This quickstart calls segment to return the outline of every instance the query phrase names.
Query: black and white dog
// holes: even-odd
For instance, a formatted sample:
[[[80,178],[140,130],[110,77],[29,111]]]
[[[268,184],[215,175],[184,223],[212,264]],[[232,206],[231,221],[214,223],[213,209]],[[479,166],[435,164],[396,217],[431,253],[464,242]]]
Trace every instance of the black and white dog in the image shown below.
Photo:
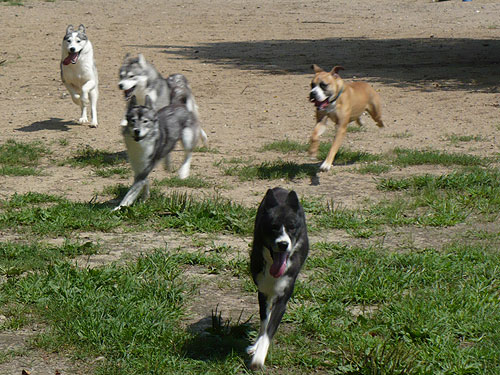
[[[309,246],[304,212],[296,193],[278,187],[268,190],[258,209],[255,222],[253,245],[250,258],[250,266],[253,279],[258,288],[258,296],[261,326],[255,343],[246,350],[252,357],[250,365],[251,370],[263,367],[270,343],[286,310],[286,306],[293,292],[296,279],[308,254]]]

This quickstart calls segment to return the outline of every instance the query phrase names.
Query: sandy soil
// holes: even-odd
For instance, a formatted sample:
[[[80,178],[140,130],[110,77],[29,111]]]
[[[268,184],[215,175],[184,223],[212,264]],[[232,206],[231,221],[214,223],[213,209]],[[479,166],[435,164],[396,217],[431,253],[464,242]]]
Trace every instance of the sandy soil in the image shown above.
[[[314,123],[314,111],[307,99],[313,62],[327,69],[335,65],[344,65],[344,79],[366,80],[376,88],[383,100],[383,116],[386,128],[379,130],[367,116],[363,131],[348,134],[343,146],[374,153],[387,152],[396,147],[441,150],[485,156],[497,155],[500,151],[500,2],[489,0],[431,2],[427,0],[381,0],[374,2],[357,0],[321,1],[278,1],[215,0],[183,1],[58,0],[54,2],[30,1],[21,7],[0,5],[0,113],[4,119],[1,140],[41,141],[50,147],[52,154],[44,163],[45,175],[32,177],[1,177],[0,197],[5,198],[17,192],[35,191],[61,195],[73,200],[90,201],[97,193],[99,202],[110,199],[101,193],[103,188],[117,183],[130,184],[131,178],[100,178],[89,169],[58,165],[84,145],[113,152],[125,150],[119,128],[125,105],[118,87],[118,69],[126,52],[141,53],[165,75],[178,72],[185,74],[190,81],[199,106],[200,116],[209,137],[210,147],[219,153],[196,153],[193,159],[192,174],[214,182],[220,194],[246,205],[257,204],[268,187],[279,185],[296,190],[300,194],[331,200],[347,207],[358,207],[364,200],[384,197],[376,189],[374,176],[355,173],[356,165],[334,166],[333,171],[319,175],[319,185],[308,180],[239,182],[235,177],[225,176],[215,163],[224,159],[239,158],[261,161],[285,158],[301,163],[320,163],[304,154],[284,155],[258,151],[265,144],[286,138],[302,142],[307,141]],[[76,124],[80,111],[69,98],[59,76],[60,46],[67,25],[84,23],[93,46],[100,80],[99,127],[95,129]],[[19,374],[24,367],[34,374],[53,374],[57,367],[65,373],[84,373],[80,366],[59,355],[32,351],[0,366],[0,374]],[[109,240],[111,261],[122,256],[124,244],[131,239],[118,234]],[[388,175],[443,171],[441,167],[415,167],[392,170]],[[13,334],[13,346],[26,347],[28,333]],[[142,240],[136,240],[128,252],[155,247]],[[471,142],[451,142],[452,135],[477,137]],[[169,233],[146,235],[153,242],[171,238]],[[249,239],[226,240],[245,251]],[[162,178],[173,174],[158,168],[152,174],[152,178]],[[214,189],[210,188],[188,192],[199,195],[213,195]],[[210,306],[194,315],[202,318],[216,306]],[[182,154],[178,149],[172,159],[178,167]],[[340,233],[323,233],[324,238],[341,237]],[[246,305],[243,300],[230,308],[237,310]],[[426,233],[414,233],[418,244]],[[323,139],[332,139],[332,130]],[[93,238],[101,235],[83,234]]]

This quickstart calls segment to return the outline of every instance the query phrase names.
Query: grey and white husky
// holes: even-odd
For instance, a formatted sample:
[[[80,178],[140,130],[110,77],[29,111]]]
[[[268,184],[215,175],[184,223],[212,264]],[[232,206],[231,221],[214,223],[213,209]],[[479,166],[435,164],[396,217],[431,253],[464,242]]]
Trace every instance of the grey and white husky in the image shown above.
[[[125,100],[129,100],[134,95],[138,105],[145,105],[145,97],[149,96],[154,109],[158,110],[170,104],[170,97],[169,86],[166,81],[151,63],[147,62],[143,55],[139,54],[136,58],[126,54],[119,73],[120,79],[118,86],[124,93]],[[182,75],[178,74],[175,76],[183,76],[185,82],[187,97],[186,107],[198,120],[198,109],[190,87],[186,78]],[[124,126],[128,125],[125,118],[121,124]]]
[[[293,292],[296,279],[306,259],[309,249],[307,230],[304,212],[296,193],[278,187],[268,190],[258,209],[255,221],[253,245],[250,257],[250,268],[253,279],[258,289],[258,299],[260,311],[260,329],[256,342],[246,350],[252,356],[250,368],[254,370],[263,367],[270,343],[280,323],[286,309],[287,304]]]
[[[122,207],[132,205],[140,194],[146,199],[149,195],[149,183],[147,177],[158,162],[164,158],[167,169],[169,168],[169,154],[175,146],[178,140],[182,142],[185,153],[185,159],[179,171],[179,178],[184,179],[189,176],[192,153],[200,135],[200,127],[197,117],[187,107],[188,93],[182,84],[177,85],[174,78],[169,88],[170,98],[170,104],[156,112],[152,101],[147,94],[144,105],[139,105],[135,96],[130,99],[127,112],[127,125],[122,130],[130,163],[134,172],[134,183],[121,202],[114,210],[118,210]]]
[[[98,123],[97,116],[98,84],[98,76],[94,58],[92,45],[87,36],[84,25],[80,25],[76,31],[72,25],[68,25],[62,44],[62,53],[60,65],[61,77],[62,81],[69,92],[74,103],[81,107],[81,115],[78,121],[80,123],[88,123],[87,110],[90,102],[91,110],[91,119],[90,126],[97,127]]]

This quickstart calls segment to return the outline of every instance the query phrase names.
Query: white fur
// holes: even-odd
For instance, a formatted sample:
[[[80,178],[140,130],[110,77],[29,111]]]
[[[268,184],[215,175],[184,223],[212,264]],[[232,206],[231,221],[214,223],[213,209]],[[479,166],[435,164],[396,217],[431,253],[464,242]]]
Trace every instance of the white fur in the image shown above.
[[[192,156],[192,150],[194,146],[195,139],[195,135],[190,128],[185,128],[182,133],[182,139],[181,139],[185,152],[185,158],[183,163],[179,171],[179,179],[185,179],[189,177],[190,171],[190,167]]]
[[[270,341],[268,336],[265,333],[257,339],[256,343],[247,349],[247,351],[252,357],[250,368],[253,369],[258,369],[263,367],[268,351],[270,345]]]
[[[78,121],[80,123],[88,123],[87,108],[90,102],[91,110],[91,120],[90,124],[93,128],[98,126],[97,113],[98,85],[98,76],[95,64],[92,45],[89,40],[83,40],[79,42],[77,38],[78,32],[73,32],[71,38],[67,41],[63,41],[62,47],[61,66],[61,74],[64,84],[69,92],[74,103],[81,106],[81,115]],[[69,55],[69,51],[71,47],[75,48],[75,52],[80,52],[78,60],[75,64],[64,65],[62,61]]]
[[[129,161],[136,177],[141,171],[145,170],[154,151],[155,147],[155,139],[144,139],[138,142],[129,134],[124,137],[126,145]]]
[[[327,99],[327,97],[319,86],[315,86],[315,87],[311,89],[311,91],[314,95],[316,99],[317,100],[321,102]]]

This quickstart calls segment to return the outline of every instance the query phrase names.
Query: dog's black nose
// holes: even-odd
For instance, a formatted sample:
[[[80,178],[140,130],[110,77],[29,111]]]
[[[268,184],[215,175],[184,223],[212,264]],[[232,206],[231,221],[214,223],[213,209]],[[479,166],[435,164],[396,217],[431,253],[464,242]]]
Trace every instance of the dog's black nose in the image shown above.
[[[71,47],[70,50],[70,52],[74,53],[75,52],[75,48],[73,47]]]
[[[285,251],[289,248],[288,247],[289,243],[285,241],[279,241],[281,242],[277,242],[277,246],[279,250],[284,252]]]
[[[122,90],[123,90],[123,84],[120,83],[119,85],[119,89]]]
[[[134,129],[134,133],[136,137],[139,137],[140,135],[140,129]]]

